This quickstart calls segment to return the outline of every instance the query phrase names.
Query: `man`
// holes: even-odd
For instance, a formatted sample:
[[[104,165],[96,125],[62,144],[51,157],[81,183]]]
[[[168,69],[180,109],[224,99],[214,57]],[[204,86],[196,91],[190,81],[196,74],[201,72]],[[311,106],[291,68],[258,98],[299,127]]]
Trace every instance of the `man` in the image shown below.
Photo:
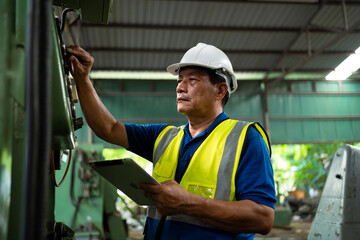
[[[145,239],[216,239],[253,239],[255,233],[267,234],[271,229],[274,219],[275,194],[272,168],[270,160],[270,144],[265,133],[259,124],[230,120],[223,111],[228,98],[238,87],[229,58],[219,49],[210,45],[200,43],[187,51],[180,62],[169,66],[167,71],[178,76],[177,95],[177,110],[188,118],[188,123],[181,127],[174,127],[163,124],[144,125],[122,124],[112,116],[101,102],[90,82],[89,73],[94,60],[90,55],[78,46],[72,46],[67,50],[73,55],[70,59],[73,67],[73,75],[76,82],[82,110],[89,125],[99,137],[107,141],[124,147],[154,162],[153,175],[162,185],[143,184],[139,186],[145,190],[146,196],[152,199],[154,206],[149,207],[145,230]]]

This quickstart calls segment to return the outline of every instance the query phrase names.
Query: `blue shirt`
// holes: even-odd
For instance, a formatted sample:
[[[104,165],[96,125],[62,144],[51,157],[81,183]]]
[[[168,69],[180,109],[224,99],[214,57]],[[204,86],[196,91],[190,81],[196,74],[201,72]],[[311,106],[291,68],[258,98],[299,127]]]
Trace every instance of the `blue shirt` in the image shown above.
[[[273,208],[276,201],[272,167],[267,146],[260,134],[255,128],[250,127],[243,148],[243,153],[241,157],[235,180],[236,188],[236,200],[251,200],[257,203],[263,204]],[[140,125],[132,124],[125,124],[127,132],[129,144],[129,150],[151,161],[153,157],[153,149],[158,134],[168,125],[162,124]],[[178,164],[176,171],[175,180],[179,183],[195,151],[204,140],[219,123],[228,118],[225,113],[221,113],[216,119],[205,131],[192,138],[189,132],[189,127],[188,122],[184,128],[184,136],[180,148]],[[185,223],[181,223],[173,221],[166,221],[164,227],[162,236],[167,236],[166,232],[170,233],[171,239],[225,239],[229,234],[221,230],[215,228],[210,231],[212,237],[208,236],[209,228],[201,227]],[[151,236],[154,232],[159,221],[148,218],[145,231],[148,235],[144,239],[153,239]],[[236,239],[252,239],[255,234],[239,234]],[[179,238],[175,238],[177,229]],[[189,234],[187,238],[182,236]]]
[[[215,120],[205,131],[192,138],[190,133],[189,130],[189,123],[186,124],[184,128],[184,136],[180,146],[180,150],[177,169],[176,168],[175,180],[179,183],[186,170],[191,158],[196,150],[200,145],[212,131],[216,126],[224,120],[228,119],[228,118],[225,113],[221,113]]]

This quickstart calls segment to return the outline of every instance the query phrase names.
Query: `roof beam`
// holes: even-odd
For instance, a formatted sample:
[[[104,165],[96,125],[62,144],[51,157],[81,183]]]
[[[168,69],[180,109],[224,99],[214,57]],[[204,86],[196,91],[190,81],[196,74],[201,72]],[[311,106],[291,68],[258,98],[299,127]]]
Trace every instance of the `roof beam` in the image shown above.
[[[134,52],[139,53],[137,52],[144,53],[172,53],[170,54],[179,53],[184,53],[189,49],[178,49],[172,48],[174,49],[146,48],[136,48],[114,47],[88,47],[84,47],[87,51],[92,52],[100,51],[103,52]],[[254,50],[244,49],[222,49],[225,53],[230,54],[252,54],[261,55],[272,54],[277,55],[283,53],[283,50],[258,50],[252,49]],[[323,54],[332,55],[349,55],[353,53],[353,51],[342,51],[330,50],[328,51],[324,51]],[[287,55],[308,55],[308,50],[292,50],[287,52]],[[315,53],[315,51],[312,52]]]
[[[304,28],[281,27],[256,27],[234,26],[214,26],[192,25],[170,24],[158,24],[144,23],[140,24],[134,23],[110,23],[106,25],[95,23],[86,22],[82,22],[82,27],[90,27],[113,28],[118,28],[141,29],[166,30],[182,30],[205,31],[223,31],[230,32],[234,31],[253,32],[272,32],[270,33],[278,32],[283,33],[285,32],[296,33],[304,31]],[[307,30],[313,33],[335,33],[343,31],[343,29],[336,29],[319,26],[308,25]],[[352,29],[352,32],[356,33],[360,33],[360,29]]]
[[[269,68],[264,79],[264,81],[267,85],[267,81],[271,72],[274,71],[275,68],[278,68],[280,63],[284,60],[287,55],[287,54],[291,49],[293,46],[301,36],[305,30],[306,28],[308,30],[313,20],[319,13],[323,8],[325,5],[325,1],[327,0],[322,0],[320,3],[320,4],[317,9],[308,20],[306,25],[305,28],[300,30],[287,47],[283,52],[276,62],[275,62],[270,70]],[[311,50],[308,49],[309,55],[311,52],[311,56],[312,54]],[[307,32],[307,37],[309,33],[309,32]],[[276,81],[282,81],[280,80],[282,79],[278,80]],[[284,72],[283,68],[282,71],[283,72]]]
[[[336,43],[345,36],[351,32],[351,28],[349,28],[349,30],[338,34],[337,36],[324,46],[319,49],[316,50],[315,53],[301,61],[295,66],[285,72],[279,77],[271,79],[267,79],[271,81],[265,83],[267,87],[272,87],[276,85],[276,84],[284,79],[287,75],[296,71],[299,71],[299,69],[312,59],[317,56],[321,54]],[[360,20],[359,22],[358,20],[354,26],[359,26],[360,24]]]
[[[321,0],[181,0],[184,2],[190,1],[193,2],[211,2],[232,3],[237,3],[241,4],[245,3],[252,4],[260,4],[258,3],[265,4],[274,4],[295,5],[319,5],[319,2],[321,2]],[[355,6],[359,6],[360,2],[355,0],[347,0],[346,5]],[[326,2],[330,5],[340,5],[341,3],[337,0],[329,0]],[[179,1],[177,0],[160,0],[163,1]]]

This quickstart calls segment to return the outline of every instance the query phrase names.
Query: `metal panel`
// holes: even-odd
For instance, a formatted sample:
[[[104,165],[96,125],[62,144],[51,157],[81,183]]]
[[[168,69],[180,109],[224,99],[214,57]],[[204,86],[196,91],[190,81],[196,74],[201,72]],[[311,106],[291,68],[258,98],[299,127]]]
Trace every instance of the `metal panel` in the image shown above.
[[[154,81],[154,91],[159,92],[174,92],[176,89],[177,84],[175,75],[174,77],[174,81]]]
[[[314,57],[303,66],[304,70],[319,69],[331,69],[331,70],[337,67],[337,65],[350,55],[317,55],[319,56]]]
[[[52,103],[51,111],[52,117],[52,148],[57,150],[62,149],[72,149],[75,147],[74,142],[74,134],[72,118],[71,107],[68,89],[69,84],[66,77],[64,70],[64,63],[61,52],[61,46],[59,46],[60,41],[58,35],[56,23],[54,18],[52,18],[51,32],[52,40],[51,38],[52,48],[52,93],[51,91]]]
[[[150,81],[125,81],[123,84],[123,90],[127,92],[150,92],[152,89],[152,82]]]
[[[352,108],[360,102],[360,95],[350,95],[346,96],[338,95],[301,95],[279,94],[269,94],[268,100],[269,104],[269,110],[270,116],[285,116],[300,117],[309,116],[307,117],[316,116],[321,117],[344,116],[342,117],[360,116],[360,108]]]
[[[94,87],[95,87],[97,91],[108,91],[106,90],[111,89],[111,91],[115,91],[113,92],[120,91],[121,89],[120,85],[121,86],[119,81],[97,81],[94,83]]]
[[[339,92],[339,86],[338,82],[326,81],[328,82],[323,81],[325,82],[317,82],[316,85],[316,91],[319,92],[328,92],[326,93],[333,92]]]
[[[345,36],[340,40],[328,49],[331,50],[340,50],[338,49],[353,51],[359,47],[359,43],[360,35],[359,33],[353,33]]]
[[[176,110],[176,98],[175,94],[166,96],[162,96],[158,97],[142,93],[134,95],[126,96],[120,96],[115,98],[111,96],[102,96],[101,98],[104,103],[111,113],[118,119],[147,119],[156,118],[154,119],[163,118],[179,118],[179,115]]]
[[[343,15],[340,1],[336,2],[299,3],[266,1],[183,1],[130,0],[114,1],[112,13],[110,17],[110,27],[98,25],[91,25],[84,23],[81,28],[76,29],[76,23],[71,26],[73,32],[82,31],[82,46],[91,48],[102,47],[103,51],[93,51],[96,69],[154,70],[164,69],[167,65],[180,59],[182,53],[166,53],[166,49],[179,49],[183,51],[199,42],[204,42],[215,45],[223,49],[238,50],[246,50],[250,54],[230,56],[235,70],[259,71],[278,70],[283,66],[276,66],[277,60],[286,55],[291,55],[288,50],[296,50],[307,51],[308,45],[305,30],[309,29],[310,49],[314,51],[325,45],[344,29]],[[329,71],[343,60],[344,52],[353,50],[358,47],[358,39],[359,31],[355,30],[328,48],[335,51],[330,54],[326,50],[321,55],[327,55],[313,60],[300,69],[311,72],[315,70]],[[357,2],[346,2],[346,14],[349,28],[354,26],[360,18],[358,13],[360,8]],[[305,56],[291,56],[283,61],[285,69],[295,67]],[[105,47],[122,49],[118,51],[104,51]],[[269,50],[269,54],[259,54],[260,50],[265,52]],[[149,49],[162,51],[149,53]],[[278,53],[270,52],[277,49]]]
[[[335,38],[337,34],[335,33],[311,33],[310,31],[310,42],[311,50],[315,50],[318,49],[327,44],[334,38]],[[292,47],[291,50],[307,50],[308,48],[307,36],[306,32],[303,32]]]
[[[75,1],[71,0],[53,0],[53,4],[58,6],[62,6],[66,8],[77,9],[81,14],[81,19],[85,21],[95,22],[104,24],[108,23],[109,19],[110,11],[112,4],[112,0],[85,0],[87,1],[79,0]]]
[[[342,82],[342,88],[343,92],[360,92],[360,84],[357,82]]]
[[[89,127],[83,114],[80,105],[80,103],[76,103],[75,105],[76,109],[76,116],[81,117],[83,118],[84,122],[84,124],[82,128],[77,130],[75,133],[75,138],[77,143],[90,143],[91,139],[88,138],[88,132],[91,131]]]
[[[313,24],[326,27],[337,28],[343,29],[344,28],[344,24],[342,8],[339,2],[339,5],[328,5],[323,7],[323,8],[313,21]],[[359,11],[360,13],[360,6],[348,6],[350,5],[346,6],[346,11],[349,26],[353,26],[360,18]],[[339,18],[333,17],[335,16],[339,16]],[[346,2],[345,2],[345,6],[348,3]]]
[[[330,169],[317,211],[315,218],[312,224],[308,238],[309,240],[316,239],[336,240],[341,239],[358,239],[360,232],[360,178],[357,176],[360,171],[360,149],[349,145],[345,145],[337,150]]]
[[[309,119],[293,120],[279,120],[271,119],[270,121],[271,133],[271,142],[274,144],[316,143],[337,142],[358,142],[360,139],[360,119],[346,120],[313,120]]]
[[[292,82],[291,85],[291,90],[294,92],[312,92],[313,90],[312,83],[309,81],[306,82],[302,81],[297,82],[296,80],[296,82]]]
[[[340,94],[338,82],[318,81],[285,81],[275,86],[274,91],[268,92],[268,102],[271,136],[272,143],[292,143],[346,141],[360,141],[360,109],[357,105],[360,101],[360,94],[356,92]],[[186,118],[176,111],[175,93],[176,81],[167,80],[157,81],[122,80],[120,81],[96,81],[95,85],[102,100],[112,114],[118,119],[125,122],[144,123],[165,123],[180,125],[186,123]],[[249,121],[263,122],[263,112],[260,81],[239,81],[240,90],[232,95],[224,110],[232,118]],[[78,141],[87,140],[87,129],[85,125],[82,130],[77,130]],[[359,82],[343,82],[343,89],[359,86]],[[312,91],[315,84],[318,93]],[[289,85],[293,92],[289,92]],[[120,91],[119,84],[123,86]]]
[[[219,25],[243,26],[252,25],[275,26],[279,27],[284,26],[300,26],[305,23],[307,19],[313,14],[317,7],[316,5],[298,5],[295,7],[291,5],[281,4],[269,4],[265,5],[260,3],[247,3],[219,1],[169,1],[123,0],[118,4],[114,1],[114,12],[119,13],[112,16],[111,21],[120,22],[132,22],[141,23],[146,22],[157,23],[166,21],[170,24],[190,24],[196,21]],[[183,17],[185,13],[187,17]]]
[[[259,121],[259,116],[261,120],[262,113],[261,96],[258,94],[251,94],[247,95],[243,94],[235,94],[230,97],[228,104],[225,107],[225,111],[230,117],[237,118],[239,119],[244,118],[243,120],[247,120],[250,118],[257,119],[255,120]]]

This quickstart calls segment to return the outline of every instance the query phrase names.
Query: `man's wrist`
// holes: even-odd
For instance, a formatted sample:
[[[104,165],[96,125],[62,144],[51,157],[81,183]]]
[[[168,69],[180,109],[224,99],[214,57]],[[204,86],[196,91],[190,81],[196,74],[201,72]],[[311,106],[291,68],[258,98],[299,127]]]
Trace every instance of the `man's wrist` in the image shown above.
[[[191,196],[185,205],[183,211],[186,215],[191,215],[193,216],[202,215],[202,211],[204,210],[204,207],[209,199],[202,197],[198,195],[194,194],[191,193]]]
[[[85,85],[90,84],[92,85],[92,83],[89,76],[85,76],[87,77],[75,78],[74,77],[75,81],[75,82],[77,86],[81,85]]]

